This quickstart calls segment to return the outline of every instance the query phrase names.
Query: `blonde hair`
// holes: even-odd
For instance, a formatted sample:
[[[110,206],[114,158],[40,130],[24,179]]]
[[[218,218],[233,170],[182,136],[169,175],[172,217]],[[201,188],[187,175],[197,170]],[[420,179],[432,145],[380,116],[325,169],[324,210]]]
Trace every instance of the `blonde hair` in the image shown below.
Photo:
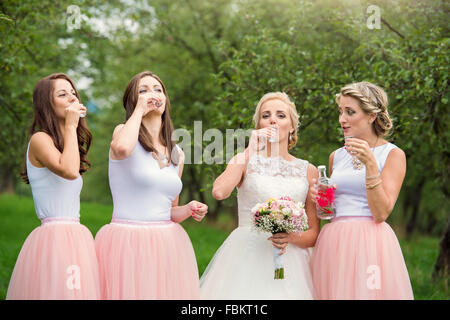
[[[388,99],[387,95],[383,89],[369,82],[359,82],[355,83],[352,83],[345,86],[341,89],[340,93],[336,94],[336,101],[339,105],[339,100],[341,96],[347,96],[358,100],[360,108],[367,114],[378,114],[372,125],[376,135],[379,136],[385,136],[389,135],[393,127],[392,120],[391,120],[387,109],[388,105]]]
[[[298,133],[299,116],[297,112],[295,104],[291,101],[287,94],[283,92],[271,92],[265,94],[259,101],[256,108],[253,118],[255,125],[255,129],[259,129],[260,111],[263,104],[267,101],[277,99],[285,103],[289,106],[290,116],[294,130],[288,143],[288,149],[292,149],[296,144],[298,140],[297,132]]]

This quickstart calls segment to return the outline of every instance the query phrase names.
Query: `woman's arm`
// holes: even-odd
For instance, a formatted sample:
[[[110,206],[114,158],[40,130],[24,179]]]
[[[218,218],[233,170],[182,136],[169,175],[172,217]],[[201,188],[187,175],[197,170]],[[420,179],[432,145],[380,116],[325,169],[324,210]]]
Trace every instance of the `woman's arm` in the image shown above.
[[[378,223],[384,222],[389,216],[393,209],[401,189],[402,184],[406,173],[406,157],[404,152],[399,147],[390,151],[384,167],[380,175],[381,180],[377,179],[373,180],[366,180],[368,185],[374,185],[380,181],[382,182],[373,188],[367,188],[366,191],[369,207],[375,222]],[[378,167],[375,161],[371,161],[366,166],[366,177],[369,177],[378,175]]]
[[[151,95],[147,93],[148,94],[140,94],[134,110],[132,114],[125,124],[118,125],[115,129],[110,147],[111,147],[111,158],[114,160],[122,160],[127,158],[131,155],[137,144],[138,140],[141,123],[144,116],[156,109],[156,106],[152,103],[150,103],[151,99]]]
[[[315,203],[312,198],[309,192],[305,201],[305,210],[308,217],[308,221],[309,229],[306,231],[299,233],[300,232],[286,233],[280,233],[276,234],[269,238],[272,242],[275,247],[282,249],[281,253],[285,253],[288,243],[291,243],[302,248],[308,248],[314,246],[317,238],[320,231],[320,221],[316,214],[316,208]],[[318,179],[318,171],[316,167],[310,164],[309,163],[308,168],[307,178],[310,185],[313,183],[313,179]]]
[[[214,181],[212,193],[213,197],[218,200],[222,200],[228,198],[231,194],[235,187],[241,185],[245,173],[248,162],[252,155],[256,153],[259,147],[274,134],[274,129],[269,127],[252,131],[248,147],[241,153],[239,153],[232,158],[228,164],[226,170]],[[266,140],[261,140],[263,138]]]
[[[214,181],[213,185],[212,194],[214,198],[218,200],[222,200],[228,198],[234,189],[235,187],[239,185],[243,177],[248,162],[247,149],[245,152],[239,153],[232,158],[228,164],[226,170]]]
[[[178,206],[179,201],[179,197],[178,195],[172,203],[171,214],[171,220],[175,222],[180,223],[188,218],[192,216],[195,221],[201,221],[207,213],[208,207],[207,205],[194,200],[183,206]],[[181,180],[184,165],[184,161],[185,157],[183,150],[179,149],[180,154],[179,167],[179,176]]]
[[[78,144],[77,129],[81,112],[82,113],[86,113],[86,108],[81,104],[77,102],[70,105],[65,111],[64,138],[64,145],[63,152],[60,152],[56,147],[52,139],[47,133],[41,132],[37,132],[31,137],[29,151],[29,159],[31,163],[38,167],[45,167],[54,173],[66,179],[74,180],[79,176],[80,164],[80,157]]]
[[[369,207],[375,222],[378,223],[384,222],[389,216],[393,209],[399,194],[406,172],[406,157],[404,152],[400,148],[396,148],[390,151],[383,169],[381,173],[379,173],[378,165],[374,155],[369,146],[368,141],[354,138],[346,140],[345,144],[348,151],[355,152],[356,156],[366,166],[366,191]]]
[[[77,138],[76,127],[70,128],[66,128],[64,134],[64,148],[62,154],[55,146],[51,137],[47,134],[43,132],[39,132],[34,134],[31,139],[29,153],[31,163],[38,167],[45,167],[54,173],[66,179],[74,180],[79,176],[80,164],[80,157],[78,147],[78,142]]]
[[[116,160],[122,160],[130,157],[137,144],[139,135],[139,131],[142,119],[142,113],[135,109],[135,111],[125,124],[119,124],[115,129],[113,133],[112,141],[110,145],[111,151],[111,159]]]

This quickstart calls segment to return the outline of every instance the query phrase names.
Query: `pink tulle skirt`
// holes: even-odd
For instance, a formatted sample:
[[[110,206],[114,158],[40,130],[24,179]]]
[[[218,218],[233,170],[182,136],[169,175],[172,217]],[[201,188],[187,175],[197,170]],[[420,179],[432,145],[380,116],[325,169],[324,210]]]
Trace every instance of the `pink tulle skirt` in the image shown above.
[[[99,273],[93,236],[87,228],[75,220],[61,219],[44,220],[41,226],[35,228],[27,238],[21,249],[10,280],[6,299],[34,300],[49,299],[54,300],[77,299],[100,299]]]
[[[146,223],[120,222],[114,221],[110,224],[103,226],[96,235],[96,247],[100,268],[100,276],[102,295],[102,299],[124,299],[128,300],[173,299],[181,300],[188,299],[199,299],[199,280],[197,264],[194,251],[190,240],[186,232],[179,224],[170,221],[152,222]]]
[[[343,217],[334,219],[331,223],[326,224],[321,231],[316,243],[311,260],[311,270],[317,299],[380,299],[389,300],[400,299],[405,300],[414,298],[408,273],[399,243],[395,234],[387,223],[375,223],[371,217]]]

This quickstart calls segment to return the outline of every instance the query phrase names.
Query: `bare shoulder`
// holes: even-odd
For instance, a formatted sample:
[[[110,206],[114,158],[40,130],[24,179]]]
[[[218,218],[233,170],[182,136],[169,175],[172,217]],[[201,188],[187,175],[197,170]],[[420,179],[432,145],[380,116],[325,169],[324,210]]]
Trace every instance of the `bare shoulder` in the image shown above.
[[[329,159],[330,160],[332,161],[334,158],[334,156],[337,150],[335,150],[330,154]]]
[[[397,147],[390,151],[388,156],[387,161],[391,162],[400,163],[405,163],[406,161],[406,155],[405,153],[401,148]]]
[[[32,135],[32,136],[30,140],[30,150],[34,150],[43,148],[54,147],[54,143],[52,137],[48,134],[44,132],[37,132]]]
[[[52,141],[52,139],[50,135],[44,132],[35,132],[31,137],[31,143],[38,143],[42,141]]]

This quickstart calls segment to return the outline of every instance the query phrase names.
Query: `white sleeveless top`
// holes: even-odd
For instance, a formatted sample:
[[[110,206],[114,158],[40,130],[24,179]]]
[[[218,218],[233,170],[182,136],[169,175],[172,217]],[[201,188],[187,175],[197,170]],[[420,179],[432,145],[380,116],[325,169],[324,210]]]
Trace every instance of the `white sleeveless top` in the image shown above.
[[[253,225],[253,216],[250,210],[258,203],[266,202],[270,198],[278,198],[282,196],[289,196],[295,201],[305,203],[308,192],[309,184],[307,178],[308,161],[296,158],[294,160],[288,161],[280,157],[266,157],[255,154],[249,160],[244,179],[241,185],[237,190],[239,227],[247,227]]]
[[[122,160],[113,160],[109,155],[109,182],[113,200],[113,220],[140,221],[169,221],[171,218],[171,212],[172,202],[178,196],[182,189],[182,182],[179,176],[179,168],[171,163],[170,165],[161,169],[156,159],[154,159],[151,152],[147,152],[138,141],[138,142],[131,156]]]
[[[29,159],[29,149],[30,143],[28,143],[26,158],[26,163],[27,173],[34,201],[37,217],[41,220],[52,218],[66,218],[78,220],[80,216],[80,194],[83,182],[80,174],[75,180],[70,180],[63,178],[52,172],[46,167],[39,168],[32,165]]]
[[[366,191],[366,170],[365,166],[360,170],[353,169],[352,161],[352,157],[343,147],[335,151],[333,162],[333,168],[330,180],[332,184],[338,184],[335,193],[336,213],[336,217],[349,216],[362,216],[373,217],[369,208]],[[372,149],[377,163],[379,172],[383,170],[385,163],[390,151],[398,147],[391,143],[387,143]]]

